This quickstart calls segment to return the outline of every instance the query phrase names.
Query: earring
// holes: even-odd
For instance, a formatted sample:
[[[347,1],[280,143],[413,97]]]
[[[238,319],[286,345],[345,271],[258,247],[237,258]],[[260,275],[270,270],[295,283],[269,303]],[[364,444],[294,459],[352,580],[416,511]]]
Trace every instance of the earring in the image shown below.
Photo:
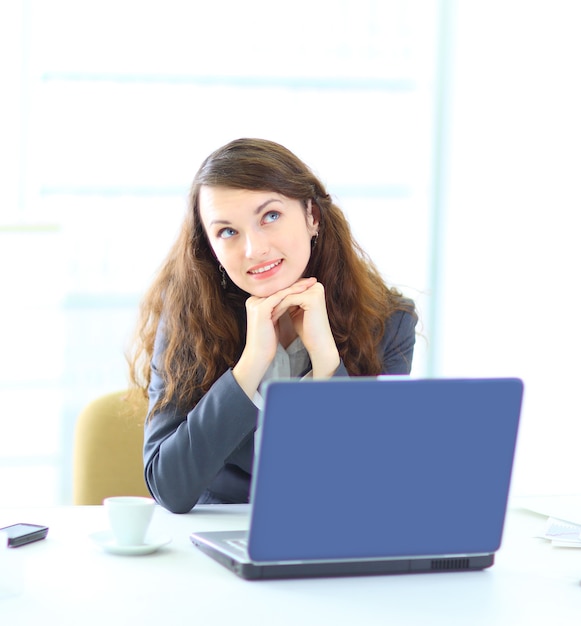
[[[226,277],[226,273],[225,270],[221,264],[220,263],[219,268],[221,275],[221,285],[223,289],[226,289],[227,285]]]
[[[312,249],[314,249],[317,243],[319,235],[319,234],[318,230],[317,233],[312,237],[311,241],[311,245]]]

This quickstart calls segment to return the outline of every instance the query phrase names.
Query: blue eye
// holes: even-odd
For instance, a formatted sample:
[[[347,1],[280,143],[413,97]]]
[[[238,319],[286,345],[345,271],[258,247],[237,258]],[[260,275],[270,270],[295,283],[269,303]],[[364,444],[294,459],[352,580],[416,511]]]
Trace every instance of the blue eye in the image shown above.
[[[233,229],[228,227],[223,229],[218,232],[218,237],[221,238],[225,238],[223,239],[229,238],[236,234],[236,231]]]
[[[277,211],[269,211],[269,212],[265,214],[264,219],[265,222],[272,222],[276,221],[280,217],[280,213]]]

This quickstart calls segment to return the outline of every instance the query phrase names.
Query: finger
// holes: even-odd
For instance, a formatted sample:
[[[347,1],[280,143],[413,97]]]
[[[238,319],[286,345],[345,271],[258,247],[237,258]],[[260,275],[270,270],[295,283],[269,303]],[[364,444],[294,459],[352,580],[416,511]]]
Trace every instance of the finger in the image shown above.
[[[302,307],[295,305],[280,306],[273,310],[272,315],[272,321],[276,324],[281,317],[288,311],[291,316],[301,309]]]
[[[307,279],[301,279],[286,288],[276,292],[265,298],[263,300],[266,306],[270,306],[272,310],[282,302],[286,298],[290,296],[303,293],[316,284],[316,278],[312,277]]]
[[[300,308],[305,311],[310,310],[326,310],[326,306],[324,296],[324,291],[321,284],[318,283],[307,290],[297,293],[291,293],[286,296],[273,308],[272,313],[273,322],[277,320],[288,310],[289,312]],[[318,284],[321,288],[316,288]]]

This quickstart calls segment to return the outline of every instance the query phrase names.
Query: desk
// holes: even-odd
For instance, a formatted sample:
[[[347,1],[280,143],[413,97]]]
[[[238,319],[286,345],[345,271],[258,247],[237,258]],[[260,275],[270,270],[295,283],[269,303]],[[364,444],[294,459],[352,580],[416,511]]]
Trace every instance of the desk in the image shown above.
[[[174,515],[158,507],[154,516],[152,531],[172,536],[172,543],[153,555],[136,557],[116,556],[99,551],[87,534],[107,528],[105,512],[101,506],[12,509],[0,509],[0,526],[18,522],[46,524],[51,528],[47,539],[18,549],[0,551],[0,569],[7,564],[18,587],[16,595],[0,598],[0,623],[4,626],[40,624],[60,626],[195,625],[233,624],[237,626],[334,625],[378,625],[513,626],[517,624],[578,624],[581,618],[581,550],[554,548],[534,536],[542,531],[545,517],[518,509],[509,510],[503,543],[493,567],[481,572],[419,574],[371,577],[248,582],[240,579],[191,545],[188,534],[192,531],[247,528],[249,510],[243,505],[205,505],[186,515]]]

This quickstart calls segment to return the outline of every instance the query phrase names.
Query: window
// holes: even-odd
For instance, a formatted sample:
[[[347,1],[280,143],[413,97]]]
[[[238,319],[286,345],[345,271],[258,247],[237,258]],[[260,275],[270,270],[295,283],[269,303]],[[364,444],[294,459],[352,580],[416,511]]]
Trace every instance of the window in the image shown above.
[[[95,396],[127,386],[124,352],[135,318],[139,299],[172,242],[184,212],[189,184],[202,159],[212,150],[238,136],[261,136],[285,144],[315,169],[349,217],[355,233],[390,282],[418,301],[426,331],[431,219],[439,2],[424,1],[421,12],[403,0],[298,0],[280,5],[265,0],[198,2],[167,0],[162,2],[124,1],[22,0],[0,8],[2,73],[9,86],[2,128],[8,138],[0,148],[6,176],[1,184],[4,201],[0,221],[0,254],[7,297],[0,313],[2,437],[0,441],[0,489],[3,501],[67,502],[70,497],[71,446],[75,419],[81,408]],[[415,373],[425,370],[425,343],[418,341]]]

